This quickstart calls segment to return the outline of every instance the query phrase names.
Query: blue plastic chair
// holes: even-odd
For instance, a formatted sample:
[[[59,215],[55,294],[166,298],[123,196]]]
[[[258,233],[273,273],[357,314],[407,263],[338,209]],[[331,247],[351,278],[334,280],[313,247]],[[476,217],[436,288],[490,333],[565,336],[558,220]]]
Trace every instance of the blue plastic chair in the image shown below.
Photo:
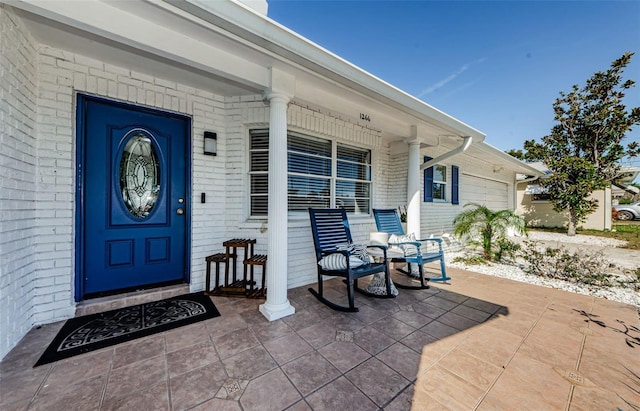
[[[419,273],[420,286],[409,286],[398,283],[396,283],[397,288],[414,289],[424,289],[430,287],[425,283],[428,281],[438,281],[443,282],[452,279],[446,275],[446,271],[441,238],[427,238],[425,239],[417,239],[416,241],[397,243],[389,243],[389,246],[395,246],[401,248],[404,246],[410,246],[413,251],[414,247],[417,252],[406,254],[402,257],[392,256],[390,261],[394,263],[408,263],[417,264]],[[397,235],[404,236],[405,234],[400,218],[395,209],[374,209],[373,211],[378,231]],[[423,265],[434,261],[440,261],[441,277],[429,278],[425,279]],[[438,252],[425,252],[421,249],[421,245],[428,242],[433,242],[437,243]],[[410,273],[402,269],[397,270],[410,276]]]
[[[350,312],[355,312],[359,311],[354,302],[354,290],[366,295],[379,298],[393,298],[391,290],[391,284],[386,251],[387,247],[383,245],[372,245],[367,247],[380,248],[383,252],[384,258],[382,262],[369,262],[357,267],[351,267],[349,251],[343,249],[337,250],[343,246],[353,244],[346,212],[344,209],[314,209],[310,208],[309,212],[313,237],[314,241],[316,258],[318,262],[323,258],[329,255],[339,253],[343,255],[346,261],[346,269],[326,270],[317,263],[318,277],[318,290],[307,289],[324,304],[335,310]],[[347,286],[348,306],[338,305],[326,299],[323,294],[323,276],[344,277]],[[359,288],[356,281],[360,278],[372,275],[378,273],[385,273],[386,295],[376,295]]]

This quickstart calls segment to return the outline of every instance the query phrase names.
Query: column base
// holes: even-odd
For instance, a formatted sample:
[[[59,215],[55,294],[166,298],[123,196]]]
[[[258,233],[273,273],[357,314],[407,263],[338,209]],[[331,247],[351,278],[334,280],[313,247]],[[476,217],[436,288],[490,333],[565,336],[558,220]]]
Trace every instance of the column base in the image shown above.
[[[272,305],[267,302],[259,306],[259,310],[265,317],[269,321],[274,321],[287,316],[291,315],[295,313],[295,307],[291,306],[288,300],[283,304]]]

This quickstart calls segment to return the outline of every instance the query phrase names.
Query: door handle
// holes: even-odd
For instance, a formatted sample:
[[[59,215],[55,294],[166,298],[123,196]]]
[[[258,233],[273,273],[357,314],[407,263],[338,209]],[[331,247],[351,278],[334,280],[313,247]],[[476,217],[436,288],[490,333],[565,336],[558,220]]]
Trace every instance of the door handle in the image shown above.
[[[177,214],[179,215],[183,215],[184,213],[184,209],[180,208],[179,207],[176,211]]]

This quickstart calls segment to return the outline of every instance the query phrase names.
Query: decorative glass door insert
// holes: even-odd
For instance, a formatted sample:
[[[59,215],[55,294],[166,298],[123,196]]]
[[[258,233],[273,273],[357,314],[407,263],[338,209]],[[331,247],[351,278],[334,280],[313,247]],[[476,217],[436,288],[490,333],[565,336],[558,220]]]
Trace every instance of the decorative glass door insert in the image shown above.
[[[134,217],[145,218],[153,209],[158,199],[160,190],[160,169],[155,147],[150,138],[139,131],[135,131],[126,144],[120,162],[120,184],[122,199],[126,208]]]

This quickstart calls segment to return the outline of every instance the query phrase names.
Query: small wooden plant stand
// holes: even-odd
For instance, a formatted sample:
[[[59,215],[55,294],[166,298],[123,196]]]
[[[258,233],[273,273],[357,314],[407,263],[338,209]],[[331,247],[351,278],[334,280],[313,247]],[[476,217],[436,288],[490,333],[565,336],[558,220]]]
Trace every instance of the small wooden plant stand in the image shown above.
[[[205,294],[213,296],[228,296],[252,298],[266,298],[266,273],[267,255],[259,254],[254,254],[255,239],[234,239],[223,242],[223,246],[227,249],[224,253],[218,253],[205,257],[206,267],[206,275]],[[260,289],[256,287],[257,284],[254,277],[254,266],[262,266],[262,280]],[[238,278],[237,265],[239,254],[239,249],[243,249],[243,272],[242,279]],[[215,280],[213,289],[211,289],[211,264],[215,262]],[[225,275],[224,284],[220,283],[221,270],[220,264],[224,264],[224,271]]]

